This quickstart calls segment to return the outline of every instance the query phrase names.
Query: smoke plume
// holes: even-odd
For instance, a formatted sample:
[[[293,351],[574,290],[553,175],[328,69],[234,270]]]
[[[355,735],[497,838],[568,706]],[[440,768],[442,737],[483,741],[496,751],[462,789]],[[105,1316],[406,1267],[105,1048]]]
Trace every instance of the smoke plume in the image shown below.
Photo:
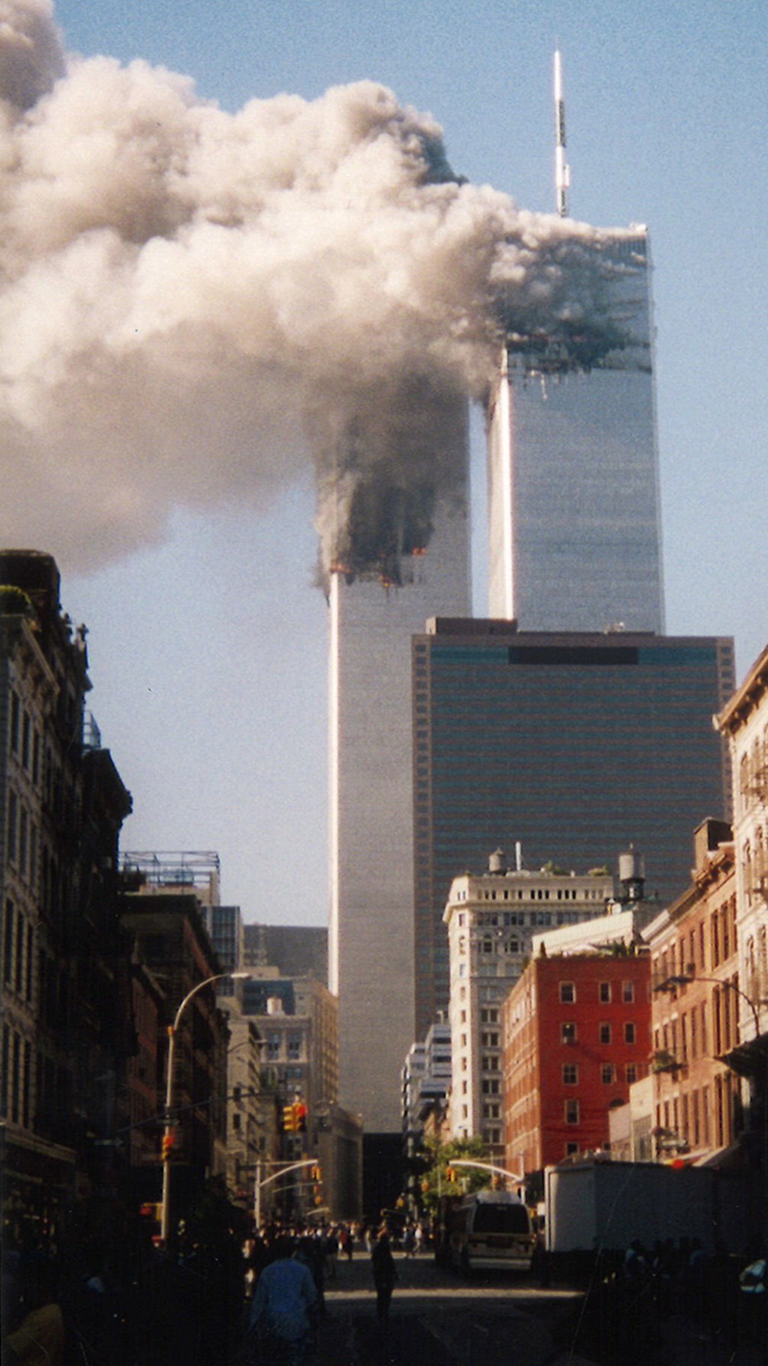
[[[2,535],[6,542],[51,548],[72,570],[96,567],[162,535],[172,508],[248,501],[257,509],[312,461],[316,467],[322,571],[339,560],[351,574],[425,548],[436,491],[449,481],[456,458],[455,421],[465,398],[483,396],[503,336],[574,336],[590,362],[626,341],[607,320],[600,233],[585,226],[519,210],[505,194],[457,180],[447,164],[439,126],[370,81],[332,89],[314,102],[290,95],[250,102],[233,116],[196,96],[192,80],[138,60],[125,67],[108,57],[81,59],[64,51],[49,0],[5,0],[0,27],[0,439],[2,446]]]

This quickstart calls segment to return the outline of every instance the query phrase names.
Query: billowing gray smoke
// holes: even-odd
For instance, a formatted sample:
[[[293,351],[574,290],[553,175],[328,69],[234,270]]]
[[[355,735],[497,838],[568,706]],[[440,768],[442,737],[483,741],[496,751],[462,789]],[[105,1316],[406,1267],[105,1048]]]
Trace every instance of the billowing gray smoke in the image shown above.
[[[604,328],[597,231],[551,216],[520,212],[505,194],[457,181],[446,164],[439,129],[429,117],[399,105],[390,91],[368,82],[332,89],[313,103],[292,95],[250,103],[233,116],[197,98],[191,80],[136,60],[126,68],[105,57],[84,60],[64,54],[48,0],[3,0],[8,13],[0,25],[0,267],[0,422],[3,539],[52,549],[71,571],[96,566],[162,534],[172,507],[249,500],[257,508],[314,460],[323,573],[336,561],[352,573],[425,548],[436,491],[450,481],[461,400],[483,395],[504,332],[539,337],[551,331],[576,336],[591,360],[622,339]]]

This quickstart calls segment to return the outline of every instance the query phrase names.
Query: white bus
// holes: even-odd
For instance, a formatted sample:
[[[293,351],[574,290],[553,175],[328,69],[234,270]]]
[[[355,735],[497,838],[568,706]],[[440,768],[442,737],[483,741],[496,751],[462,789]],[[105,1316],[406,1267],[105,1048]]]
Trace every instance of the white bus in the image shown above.
[[[446,1204],[441,1222],[436,1256],[443,1264],[459,1268],[466,1274],[474,1269],[530,1271],[535,1242],[530,1213],[524,1202],[516,1195],[505,1191],[483,1190]]]

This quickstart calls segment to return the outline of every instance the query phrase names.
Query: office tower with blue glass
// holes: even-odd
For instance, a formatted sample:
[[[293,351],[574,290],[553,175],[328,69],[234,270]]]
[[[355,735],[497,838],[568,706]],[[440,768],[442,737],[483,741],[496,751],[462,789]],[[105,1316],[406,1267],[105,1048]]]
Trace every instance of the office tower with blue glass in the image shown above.
[[[614,872],[619,853],[633,843],[646,855],[648,893],[658,892],[661,903],[676,896],[690,881],[691,835],[703,812],[722,818],[728,813],[727,779],[723,747],[711,721],[733,690],[733,644],[728,638],[663,637],[645,633],[518,632],[514,624],[498,620],[436,620],[413,639],[414,811],[416,979],[417,1038],[448,1004],[448,946],[442,917],[452,879],[462,871],[483,869],[492,850],[521,845],[523,867],[537,869],[551,861],[580,873],[605,865]]]
[[[588,269],[592,315],[578,328],[553,325],[549,333],[508,337],[487,406],[490,585],[489,616],[516,620],[523,630],[594,631],[621,625],[628,630],[664,631],[649,242],[646,228],[603,231],[584,250],[586,263],[574,264],[573,270]]]

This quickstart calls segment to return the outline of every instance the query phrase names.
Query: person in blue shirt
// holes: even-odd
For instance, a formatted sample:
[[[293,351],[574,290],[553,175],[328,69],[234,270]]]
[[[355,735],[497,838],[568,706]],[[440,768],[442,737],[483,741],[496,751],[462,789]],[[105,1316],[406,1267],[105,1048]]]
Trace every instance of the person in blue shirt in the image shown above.
[[[313,1338],[317,1319],[318,1299],[312,1275],[305,1263],[294,1256],[292,1242],[286,1238],[278,1241],[275,1260],[265,1267],[259,1278],[251,1306],[249,1334],[259,1352],[258,1361],[283,1366],[294,1366],[307,1361],[313,1349]]]

